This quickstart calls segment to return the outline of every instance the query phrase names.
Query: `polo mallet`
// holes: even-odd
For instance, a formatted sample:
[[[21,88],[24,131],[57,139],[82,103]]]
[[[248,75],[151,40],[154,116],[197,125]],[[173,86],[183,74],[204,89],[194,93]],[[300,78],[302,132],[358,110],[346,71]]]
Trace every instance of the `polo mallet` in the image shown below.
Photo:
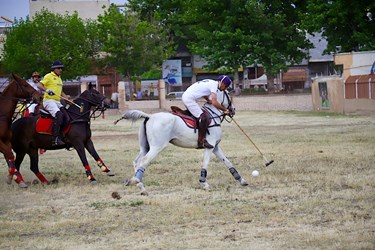
[[[232,116],[232,119],[237,126],[241,131],[249,140],[257,150],[266,162],[265,166],[267,167],[268,166],[274,162],[274,160],[272,160],[268,161],[266,157],[264,155],[256,145],[246,133],[236,121]]]
[[[74,105],[78,108],[80,109],[80,113],[84,112],[83,111],[83,106],[80,106],[67,98],[66,98],[62,96],[56,95],[59,97],[65,100]]]

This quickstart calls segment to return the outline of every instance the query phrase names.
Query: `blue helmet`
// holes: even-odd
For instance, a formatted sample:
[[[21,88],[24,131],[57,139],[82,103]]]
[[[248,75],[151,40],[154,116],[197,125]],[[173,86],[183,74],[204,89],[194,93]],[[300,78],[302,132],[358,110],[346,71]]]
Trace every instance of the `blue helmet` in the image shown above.
[[[53,62],[51,68],[52,69],[59,68],[63,68],[64,67],[62,62],[58,60],[57,60]]]
[[[223,75],[219,76],[218,80],[220,83],[224,83],[227,87],[231,85],[232,84],[232,80],[226,75]]]

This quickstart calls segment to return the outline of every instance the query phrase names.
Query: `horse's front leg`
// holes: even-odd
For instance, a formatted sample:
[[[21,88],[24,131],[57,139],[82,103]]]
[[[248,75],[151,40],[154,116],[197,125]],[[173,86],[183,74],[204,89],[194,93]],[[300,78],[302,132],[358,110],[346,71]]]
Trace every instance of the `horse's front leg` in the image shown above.
[[[204,151],[204,154],[201,169],[201,174],[199,180],[200,183],[203,189],[209,189],[209,185],[206,178],[207,178],[207,170],[211,154],[212,154],[212,149],[207,149],[207,147]]]
[[[91,169],[89,165],[86,157],[85,148],[82,142],[77,143],[77,142],[73,143],[72,143],[80,158],[84,168],[85,168],[87,178],[88,178],[91,184],[95,184],[97,183],[95,178],[91,171]]]
[[[8,170],[9,174],[7,179],[7,183],[10,184],[13,179],[14,179],[17,184],[22,188],[26,188],[28,187],[19,171],[16,168],[15,161],[15,157],[11,149],[11,145],[10,141],[5,143],[1,140],[0,141],[0,152],[3,152],[3,154],[8,166]]]
[[[104,173],[108,176],[114,176],[115,174],[106,166],[104,162],[100,157],[97,152],[91,139],[88,139],[85,145],[85,147],[93,158],[94,158],[97,163],[97,164],[102,171]]]
[[[247,186],[248,184],[246,180],[241,177],[241,176],[224,154],[220,147],[218,145],[214,148],[213,152],[225,165],[236,180],[239,181],[242,186]]]

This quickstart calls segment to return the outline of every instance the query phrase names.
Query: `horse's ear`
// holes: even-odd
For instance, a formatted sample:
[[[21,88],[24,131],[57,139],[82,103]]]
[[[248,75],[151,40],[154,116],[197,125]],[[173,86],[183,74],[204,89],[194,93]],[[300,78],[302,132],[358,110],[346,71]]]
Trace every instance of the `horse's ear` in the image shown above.
[[[12,78],[16,80],[20,79],[19,78],[17,75],[12,72]]]
[[[89,82],[89,85],[88,86],[90,91],[93,87],[93,86],[91,82]]]

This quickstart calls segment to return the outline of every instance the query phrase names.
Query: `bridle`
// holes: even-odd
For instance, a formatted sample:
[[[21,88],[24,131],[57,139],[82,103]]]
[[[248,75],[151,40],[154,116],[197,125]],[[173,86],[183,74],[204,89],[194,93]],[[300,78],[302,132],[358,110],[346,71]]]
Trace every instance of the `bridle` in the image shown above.
[[[4,99],[15,100],[19,102],[25,103],[29,102],[33,99],[33,95],[37,90],[36,91],[33,87],[33,91],[30,93],[28,93],[22,85],[15,79],[14,80],[10,82],[8,86],[9,87],[10,83],[11,85],[13,81],[16,83],[17,89],[17,93],[19,88],[21,91],[21,93],[25,93],[28,94],[28,98],[22,98],[9,96],[5,96],[2,94],[1,93],[0,97]],[[4,86],[7,81],[6,81],[2,83],[1,86]]]
[[[228,115],[227,115],[220,111],[219,110],[216,111],[212,109],[212,108],[205,104],[202,107],[202,109],[206,110],[215,124],[209,126],[209,127],[220,126],[224,119],[228,122],[230,123],[232,120],[227,118],[228,116],[231,118],[233,117],[234,113],[234,108],[232,107],[232,103],[227,91],[224,91],[223,95],[224,95],[220,104],[224,107],[223,103],[224,105],[226,100],[227,102],[227,108],[231,111],[230,113],[232,114]],[[220,119],[220,123],[217,123],[215,119],[218,118]],[[217,111],[221,112],[219,113],[217,113]]]
[[[76,99],[73,102],[79,105],[80,105],[79,100],[82,100],[90,104],[95,107],[95,108],[89,116],[89,120],[92,118],[97,118],[102,115],[107,108],[105,104],[105,96],[101,97],[99,101],[95,100],[94,93],[90,92],[89,93],[91,98],[80,96]],[[80,118],[85,116],[88,113],[92,111],[89,109],[85,112],[84,112],[77,114],[79,117],[73,121],[72,122],[81,120]],[[96,116],[96,111],[99,111],[99,114],[97,115]]]
[[[0,94],[0,98],[9,100],[14,101],[23,105],[27,108],[28,108],[28,103],[30,106],[30,101],[33,100],[33,95],[37,90],[36,91],[33,87],[33,91],[30,93],[28,93],[22,85],[15,79],[12,80],[5,89],[8,88],[14,82],[16,83],[17,89],[16,91],[17,93],[19,88],[21,92],[22,93],[26,93],[28,96],[28,98],[22,98],[11,96],[6,96],[3,94],[4,92]],[[12,118],[12,123],[16,118],[17,120],[18,115],[22,113],[24,111],[15,111]],[[1,86],[4,86],[8,81],[4,81],[5,82],[1,83]]]

